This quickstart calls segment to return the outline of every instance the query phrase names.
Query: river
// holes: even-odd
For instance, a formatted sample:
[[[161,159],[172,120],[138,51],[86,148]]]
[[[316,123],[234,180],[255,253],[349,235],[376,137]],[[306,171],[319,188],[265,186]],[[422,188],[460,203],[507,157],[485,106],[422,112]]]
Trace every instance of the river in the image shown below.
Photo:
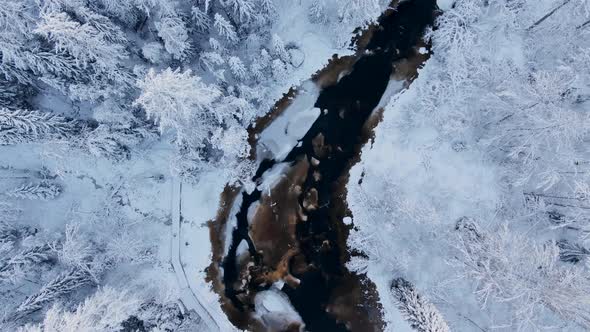
[[[434,0],[409,0],[397,4],[382,15],[377,24],[368,29],[356,42],[356,55],[333,59],[325,69],[317,73],[312,79],[321,89],[313,106],[322,111],[296,146],[281,160],[263,159],[252,181],[259,186],[249,191],[241,188],[227,188],[222,199],[223,205],[217,218],[211,225],[213,248],[213,261],[207,273],[222,301],[222,306],[232,322],[241,329],[264,330],[270,328],[253,315],[256,294],[277,285],[287,297],[309,331],[380,331],[384,329],[378,296],[372,282],[365,276],[349,272],[345,264],[356,251],[345,246],[348,234],[353,225],[342,221],[351,215],[346,204],[346,186],[349,168],[359,160],[362,146],[371,139],[372,129],[378,121],[386,91],[398,82],[400,88],[409,85],[428,55],[424,50],[429,46],[421,40],[425,29],[433,24],[438,9]],[[264,193],[260,184],[270,172],[278,172],[282,175]],[[228,219],[233,219],[235,223],[229,242],[224,238],[223,227],[228,227]],[[302,326],[294,321],[285,330],[299,330]],[[276,117],[267,118],[267,124],[273,121]]]

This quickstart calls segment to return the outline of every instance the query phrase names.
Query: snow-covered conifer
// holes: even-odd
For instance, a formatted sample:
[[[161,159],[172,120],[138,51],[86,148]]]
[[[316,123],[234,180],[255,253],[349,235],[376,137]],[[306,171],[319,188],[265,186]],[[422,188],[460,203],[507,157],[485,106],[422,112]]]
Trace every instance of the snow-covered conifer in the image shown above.
[[[125,135],[125,132],[119,133],[112,130],[110,126],[106,125],[100,125],[96,129],[89,133],[87,135],[85,142],[85,147],[93,156],[102,157],[116,161],[121,161],[130,158],[130,149],[119,139],[121,135]]]
[[[256,57],[260,62],[262,64],[263,68],[270,66],[270,61],[271,63],[272,58],[268,51],[264,48],[260,50],[260,52],[259,56]]]
[[[0,145],[5,145],[29,142],[42,139],[64,139],[78,132],[79,128],[76,122],[61,116],[46,112],[23,110],[12,110],[4,108],[0,108]]]
[[[31,332],[39,329],[45,331],[62,331],[66,332],[83,331],[91,332],[112,331],[117,331],[121,329],[121,323],[130,316],[135,314],[139,309],[140,303],[139,299],[125,290],[114,289],[109,287],[103,287],[91,296],[85,299],[83,303],[78,306],[75,311],[71,312],[56,304],[46,312],[42,323],[36,326],[28,325],[18,331],[25,332]]]
[[[20,233],[18,229],[4,220],[0,220],[0,248],[3,248],[4,251],[11,250],[14,244],[20,237]]]
[[[20,280],[22,276],[25,272],[24,269],[33,267],[41,263],[53,260],[53,250],[49,245],[45,244],[27,248],[13,255],[8,256],[5,260],[0,260],[0,282],[6,281],[15,283]]]
[[[271,57],[265,49],[260,50],[260,54],[252,58],[252,61],[250,67],[250,72],[253,79],[258,82],[262,82],[267,76],[270,71],[268,69],[271,64]]]
[[[289,63],[290,59],[290,56],[286,49],[285,45],[281,37],[274,33],[271,39],[271,51],[273,56],[281,60],[285,63]]]
[[[55,278],[43,286],[39,291],[28,297],[20,304],[16,310],[16,316],[23,315],[42,309],[47,304],[53,302],[60,297],[68,294],[85,285],[93,284],[93,280],[86,270],[77,268],[73,268],[68,271],[59,275]]]
[[[33,48],[34,49],[21,49],[7,50],[3,51],[3,60],[6,64],[0,68],[6,77],[12,80],[16,80],[25,85],[32,85],[37,79],[59,88],[67,93],[67,89],[62,88],[64,79],[76,81],[80,80],[84,75],[84,70],[78,61],[69,54],[58,54]]]
[[[215,52],[202,52],[199,57],[199,61],[203,69],[207,70],[211,73],[218,79],[221,81],[225,81],[225,69],[219,68],[226,63],[225,59],[219,53]]]
[[[34,234],[35,232],[32,228],[25,226],[17,226],[13,223],[18,217],[22,211],[16,208],[14,205],[0,199],[0,243],[10,242],[14,242],[18,239],[24,238]]]
[[[69,54],[75,58],[78,63],[83,67],[91,66],[100,71],[114,78],[121,78],[118,72],[120,61],[126,59],[128,55],[125,48],[122,44],[109,41],[104,33],[88,22],[82,24],[74,20],[63,12],[47,12],[42,15],[42,19],[34,31],[39,35],[54,43],[54,48],[56,52]]]
[[[152,15],[152,13],[156,11],[156,7],[159,5],[163,7],[167,7],[167,1],[142,0],[133,0],[132,2],[133,6],[142,12],[148,17]],[[109,0],[112,1],[117,1],[115,0]],[[162,10],[165,11],[165,8]]]
[[[136,316],[142,322],[144,327],[150,331],[206,331],[208,328],[200,317],[193,312],[185,311],[179,306],[177,302],[169,302],[161,303],[154,301],[149,301],[149,302],[142,304],[140,309]],[[127,322],[123,324],[125,326]]]
[[[0,80],[0,108],[5,108],[14,109],[25,108],[27,104],[26,100],[31,97],[33,91],[28,86],[22,85],[15,81],[11,82],[4,80]]]
[[[274,16],[276,12],[277,9],[274,1],[272,0],[261,0],[257,1],[259,2],[260,11],[269,18],[270,21],[273,21],[275,19]]]
[[[447,324],[442,316],[435,306],[417,292],[413,285],[403,278],[397,278],[392,282],[391,289],[395,299],[401,312],[415,330],[421,332],[449,332],[450,330]]]
[[[590,255],[590,251],[579,244],[570,241],[564,240],[560,240],[557,244],[559,248],[559,256],[561,260],[565,262],[576,263],[587,260]]]
[[[362,26],[371,21],[377,18],[380,12],[379,0],[338,0],[338,14],[341,20],[345,22],[348,22],[356,26]]]
[[[164,52],[164,47],[158,42],[151,42],[145,44],[142,48],[142,54],[144,58],[152,63],[157,64],[161,62],[162,60],[166,59],[166,54],[169,59],[170,56]]]
[[[94,119],[98,121],[98,125],[92,130],[87,130],[79,142],[81,148],[89,152],[96,157],[103,157],[115,161],[121,161],[129,158],[132,150],[142,143],[157,136],[157,131],[151,123],[142,117],[133,115],[126,109],[126,105],[115,102],[106,102],[95,108]]]
[[[105,257],[110,262],[118,263],[141,264],[152,261],[154,260],[153,251],[153,244],[145,241],[145,240],[137,236],[137,232],[124,226],[117,234],[106,239],[106,244],[104,249]]]
[[[15,0],[6,0],[0,8],[0,25],[3,29],[3,33],[2,38],[9,38],[28,33],[35,20],[32,10],[32,2],[25,0],[21,1]],[[7,44],[2,46],[8,46]]]
[[[254,105],[261,102],[265,100],[264,92],[254,86],[250,86],[245,84],[240,84],[237,88],[238,94],[239,96],[249,102],[253,112],[256,112]]]
[[[138,6],[142,1],[129,1],[107,0],[97,0],[100,4],[100,8],[101,12],[105,15],[110,17],[114,17],[125,23],[126,26],[131,27],[141,18],[141,14],[140,9]]]
[[[238,97],[231,95],[222,98],[219,103],[217,107],[218,112],[225,118],[234,118],[239,120],[240,124],[245,126],[256,117],[256,110],[251,103],[249,103],[246,99]]]
[[[172,128],[176,130],[181,139],[187,139],[188,133],[199,141],[207,138],[212,126],[218,117],[212,110],[213,103],[222,94],[217,86],[205,84],[199,76],[194,76],[190,70],[182,72],[178,69],[174,70],[168,68],[160,73],[150,70],[144,79],[137,84],[143,90],[136,103],[144,108],[149,117],[153,118],[160,126],[161,130]]]
[[[165,16],[158,22],[156,22],[156,27],[158,31],[158,36],[163,40],[166,51],[172,55],[175,59],[182,60],[186,58],[190,51],[191,47],[184,21],[180,18],[175,16],[171,17]]]
[[[57,183],[53,182],[45,181],[37,183],[26,183],[18,187],[5,192],[5,195],[12,197],[21,199],[38,200],[50,200],[55,199],[61,194],[63,190],[62,186]]]
[[[43,44],[34,38],[34,29],[37,25],[37,15],[35,2],[28,0],[19,1],[7,0],[0,9],[0,24],[3,32],[0,36],[0,51],[2,55],[2,63],[0,70],[6,80],[17,81],[24,85],[30,85],[40,79],[49,80],[44,75],[49,73],[56,76],[72,78],[79,72],[71,56],[59,55],[48,51]]]
[[[64,238],[61,242],[57,253],[59,261],[66,266],[85,271],[91,279],[97,282],[100,276],[108,266],[108,260],[105,256],[103,251],[97,248],[97,242],[91,239],[91,233],[82,231],[80,223],[75,222],[66,224]]]
[[[209,45],[213,51],[221,53],[225,53],[227,50],[217,39],[213,38],[209,38]]]
[[[328,22],[328,18],[325,6],[325,3],[322,1],[315,1],[310,4],[309,11],[309,13],[310,21],[314,23],[321,24],[325,24]]]
[[[285,79],[287,75],[287,67],[285,63],[282,60],[278,59],[274,59],[271,64],[272,72],[273,77],[279,81]]]
[[[194,26],[200,31],[205,32],[209,30],[211,26],[211,20],[207,14],[197,6],[193,6],[191,10],[192,17]]]
[[[214,26],[219,35],[225,39],[230,43],[236,43],[238,40],[238,36],[234,27],[228,20],[218,13],[216,13],[214,17]]]
[[[87,24],[97,30],[102,36],[105,40],[111,42],[116,43],[125,44],[127,40],[122,30],[107,17],[97,13],[84,6],[78,6],[75,11],[77,19],[81,20],[83,23]]]
[[[221,2],[227,7],[231,9],[234,16],[241,22],[247,23],[251,20],[253,15],[255,15],[255,4],[253,0],[225,0]]]
[[[257,82],[261,82],[264,80],[265,76],[265,70],[264,72],[265,67],[263,67],[259,61],[253,60],[250,66],[250,71],[249,69],[252,78]]]
[[[234,77],[239,80],[242,81],[247,79],[247,70],[245,66],[240,58],[236,56],[233,56],[229,58],[228,63],[231,71]]]
[[[248,133],[243,127],[233,126],[226,130],[219,128],[213,133],[212,142],[215,147],[223,151],[223,158],[230,162],[248,157],[250,151],[250,147],[247,143],[248,137]]]
[[[226,63],[224,59],[219,53],[215,52],[202,52],[200,56],[199,61],[204,65],[206,69],[213,72],[216,68],[217,67],[222,65]]]

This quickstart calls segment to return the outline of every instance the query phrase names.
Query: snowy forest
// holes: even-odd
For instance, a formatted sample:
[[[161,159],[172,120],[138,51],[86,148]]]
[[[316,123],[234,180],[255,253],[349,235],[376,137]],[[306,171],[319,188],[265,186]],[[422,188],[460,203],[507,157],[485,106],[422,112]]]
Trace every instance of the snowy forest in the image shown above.
[[[590,331],[590,0],[0,0],[0,331],[36,332],[87,331],[298,331],[345,332],[409,331],[426,332],[469,331]]]

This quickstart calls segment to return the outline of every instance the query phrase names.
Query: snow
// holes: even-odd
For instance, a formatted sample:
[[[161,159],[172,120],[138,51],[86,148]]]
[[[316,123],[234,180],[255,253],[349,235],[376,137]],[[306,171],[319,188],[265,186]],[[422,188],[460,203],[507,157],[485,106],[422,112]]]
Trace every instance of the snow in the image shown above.
[[[351,169],[347,200],[354,219],[354,227],[349,237],[349,247],[361,250],[367,257],[354,257],[348,265],[352,270],[366,274],[377,286],[389,330],[404,330],[408,328],[389,292],[391,280],[402,277],[414,284],[418,293],[434,304],[454,331],[493,330],[541,330],[549,326],[564,331],[578,331],[588,327],[586,323],[575,324],[578,315],[538,302],[536,295],[525,294],[528,287],[552,300],[561,291],[579,294],[573,282],[560,291],[563,280],[551,284],[551,274],[571,274],[586,280],[588,268],[565,263],[555,254],[541,257],[551,267],[533,263],[530,268],[522,267],[539,257],[537,250],[556,250],[555,241],[565,239],[588,244],[585,236],[579,237],[571,229],[566,231],[547,217],[561,202],[554,199],[534,201],[525,192],[557,192],[572,195],[572,182],[588,182],[588,176],[578,176],[574,160],[587,159],[588,126],[581,128],[576,124],[587,123],[588,104],[561,100],[551,94],[573,87],[565,83],[576,81],[587,92],[588,78],[583,61],[572,64],[582,42],[573,22],[587,21],[587,13],[581,16],[574,5],[562,7],[538,27],[523,31],[563,1],[534,2],[522,1],[509,6],[495,2],[461,1],[439,1],[439,6],[448,12],[439,17],[439,28],[432,33],[433,54],[410,87],[385,100],[384,120],[377,126],[374,143],[363,148],[360,162]],[[457,263],[473,249],[462,247],[468,241],[484,244],[473,265],[482,268],[480,273],[459,270],[473,261]],[[476,230],[469,235],[476,238],[465,240],[456,222],[464,217],[470,218]],[[559,132],[561,116],[568,119],[567,133],[585,133],[586,141]],[[527,131],[550,126],[552,134],[527,135]],[[586,304],[577,303],[566,310],[590,310]],[[565,169],[576,169],[571,177],[556,175]],[[579,209],[570,212],[578,222],[583,212]],[[499,275],[515,278],[503,284]],[[551,36],[558,31],[571,39]],[[502,294],[487,295],[491,288]],[[575,296],[566,296],[570,301],[566,306],[573,303]],[[562,70],[578,73],[574,75],[563,74]],[[518,260],[520,253],[528,258]],[[577,117],[580,110],[584,120]],[[533,307],[532,313],[523,313]]]
[[[302,319],[291,304],[286,294],[275,288],[271,288],[271,289],[257,293],[255,299],[255,306],[256,314],[263,322],[269,330],[283,330],[292,323],[295,322],[302,324]]]
[[[111,271],[104,276],[104,280],[117,286],[125,284],[140,296],[157,297],[157,291],[143,292],[144,287],[136,287],[141,281],[149,280],[161,290],[168,287],[171,274],[168,270],[142,263],[136,254],[147,247],[154,252],[155,260],[169,261],[168,248],[169,237],[168,232],[169,227],[165,223],[169,209],[169,201],[160,197],[170,197],[169,184],[167,177],[160,181],[159,176],[167,171],[170,150],[164,144],[155,146],[154,153],[144,158],[118,164],[102,162],[90,156],[71,152],[66,145],[54,144],[34,144],[0,147],[0,155],[6,157],[0,163],[0,167],[10,167],[17,171],[15,175],[24,175],[26,179],[2,180],[2,188],[19,185],[23,182],[40,180],[38,172],[45,168],[49,177],[58,176],[55,181],[63,186],[64,192],[56,199],[48,201],[32,200],[20,200],[17,205],[23,212],[17,224],[29,225],[39,230],[38,240],[55,241],[66,225],[78,225],[83,232],[93,232],[96,243],[103,243],[107,239],[112,240],[110,250],[116,250],[120,244],[125,252],[113,252],[117,259],[135,259],[136,262],[123,263],[115,270]],[[29,283],[22,288],[23,294],[34,292],[46,281],[54,277],[56,272],[47,269],[35,284]],[[6,302],[7,310],[14,305],[12,301],[22,301],[22,295],[12,297],[11,303]],[[112,204],[115,195],[121,199],[121,204]],[[133,276],[134,283],[129,283],[129,275]],[[124,239],[128,239],[128,243],[121,243]]]
[[[211,176],[203,179],[196,184],[183,183],[182,192],[182,215],[183,221],[182,225],[181,249],[184,260],[188,262],[204,280],[203,270],[210,264],[211,254],[211,243],[209,239],[209,229],[207,225],[208,221],[214,219],[218,208],[218,203],[219,197],[223,188],[223,180],[218,177]]]
[[[262,151],[268,151],[274,160],[281,160],[285,158],[292,149],[305,134],[313,124],[320,114],[320,110],[313,106],[319,94],[318,88],[310,81],[306,81],[298,90],[290,105],[284,110],[282,114],[260,133],[260,138],[258,143]],[[265,156],[265,152],[260,152],[258,157]]]
[[[281,37],[287,47],[293,45],[301,52],[305,60],[293,73],[291,73],[286,86],[279,87],[278,92],[283,93],[291,86],[295,86],[307,79],[316,71],[325,66],[332,55],[337,54],[341,57],[347,55],[352,54],[352,50],[343,47],[334,42],[334,32],[327,26],[310,22],[308,8],[315,0],[306,0],[296,1],[280,0],[277,6],[278,12],[278,18],[271,31]],[[341,29],[345,31],[348,30],[351,37],[353,30],[357,27],[351,26],[342,26]],[[275,95],[274,97],[275,101],[281,95]]]
[[[443,11],[451,9],[451,8],[457,0],[437,0],[437,4],[442,11],[443,9]]]
[[[244,240],[242,240],[238,246],[236,252],[236,256],[240,257],[243,253],[244,254],[248,253],[248,249],[249,250],[247,242]]]
[[[169,157],[170,151],[163,145],[152,154],[140,160],[116,165],[95,160],[91,157],[71,154],[67,146],[35,144],[24,147],[4,146],[0,148],[0,154],[11,157],[4,160],[0,166],[9,166],[17,169],[28,170],[40,170],[44,167],[55,172],[65,188],[64,192],[57,200],[21,202],[25,205],[26,219],[39,222],[45,227],[54,230],[62,226],[64,221],[79,214],[84,214],[102,204],[110,193],[107,185],[112,184],[111,191],[122,189],[130,192],[130,197],[133,205],[142,208],[147,212],[161,213],[169,208],[166,203],[155,199],[159,194],[167,197],[168,193],[163,185],[149,178],[153,175],[160,175],[162,171],[166,172],[168,167],[166,161]],[[71,211],[72,215],[64,215],[64,211]]]
[[[290,61],[292,65],[296,68],[298,68],[304,63],[305,59],[305,55],[301,50],[297,49],[292,49],[288,50],[290,57]]]
[[[375,108],[377,110],[386,107],[390,102],[399,92],[403,90],[405,83],[405,81],[401,80],[400,81],[396,80],[390,80],[378,104]]]
[[[270,191],[282,178],[285,173],[289,167],[289,163],[277,163],[270,169],[265,172],[262,176],[260,183],[257,188],[259,190],[263,193],[270,193]]]
[[[347,225],[351,225],[353,221],[351,217],[344,217],[343,220],[344,224]]]
[[[226,224],[225,228],[224,237],[225,237],[224,242],[224,255],[228,253],[231,244],[232,236],[233,229],[237,227],[237,220],[236,215],[239,211],[243,198],[243,194],[244,193],[240,192],[234,201],[229,215],[229,219]]]
[[[218,67],[213,73],[201,68],[197,58],[208,38],[197,33],[189,35],[193,53],[185,59],[171,61],[170,57],[182,58],[189,48],[187,32],[195,28],[186,18],[188,5],[166,1],[159,2],[161,9],[148,4],[142,9],[151,12],[139,34],[124,26],[134,20],[132,6],[116,1],[109,5],[110,9],[81,6],[74,15],[84,13],[106,25],[105,42],[96,40],[97,49],[89,50],[70,44],[67,62],[78,53],[86,56],[74,60],[89,64],[83,68],[96,75],[76,77],[66,73],[47,73],[43,68],[34,73],[41,81],[59,76],[60,92],[42,84],[28,101],[34,109],[61,114],[77,119],[97,121],[104,128],[127,132],[139,128],[141,134],[154,135],[135,145],[122,142],[130,157],[115,161],[87,154],[87,134],[95,135],[89,130],[67,142],[47,142],[0,147],[0,169],[7,175],[0,184],[2,193],[29,180],[52,180],[65,189],[57,199],[50,201],[9,200],[23,211],[18,222],[37,228],[45,241],[61,239],[65,225],[79,223],[83,234],[109,248],[119,250],[116,256],[119,261],[101,278],[101,285],[123,286],[151,301],[174,301],[179,298],[187,309],[197,311],[211,329],[215,324],[222,331],[233,330],[219,306],[218,297],[205,280],[205,270],[211,260],[209,232],[206,222],[213,219],[219,207],[219,197],[228,179],[227,171],[206,167],[194,184],[176,178],[178,148],[174,144],[172,134],[157,136],[132,101],[142,93],[127,73],[136,75],[139,80],[151,69],[161,74],[168,67],[190,70],[208,84],[219,84],[214,75],[224,70]],[[277,11],[273,26],[263,34],[278,35],[284,42],[291,65],[284,79],[264,77],[265,83],[256,86],[262,99],[257,101],[256,115],[264,114],[290,87],[300,86],[298,95],[282,116],[261,135],[261,143],[278,159],[285,155],[297,142],[319,115],[319,110],[312,108],[319,92],[309,78],[335,55],[344,56],[354,52],[336,41],[335,35],[350,37],[355,27],[348,23],[330,25],[310,22],[308,10],[314,0],[293,1],[277,0]],[[42,26],[47,39],[29,38],[34,35],[28,28],[15,40],[17,45],[33,45],[43,52],[59,47],[52,40],[58,27],[44,24],[37,10],[21,14],[28,19],[26,26]],[[67,266],[61,263],[54,268],[20,289],[8,307],[13,306]],[[235,45],[223,42],[227,57],[236,56],[246,63],[251,63],[252,52],[241,52],[252,45],[230,49]],[[269,188],[280,178],[284,165],[266,173],[260,185],[261,189]],[[261,306],[272,308],[282,300],[269,290]],[[178,106],[171,111],[183,110],[183,97],[195,97],[186,92],[168,103]],[[223,85],[234,89],[245,81],[233,80],[228,70]],[[224,236],[228,247],[235,222],[233,217],[228,222]],[[68,18],[60,4],[42,10],[57,11],[55,18]],[[65,300],[68,307],[75,305],[87,292]],[[282,310],[293,318],[293,309],[283,302]],[[241,203],[240,194],[233,205],[232,217]],[[121,42],[113,42],[115,37],[121,27]],[[177,77],[163,83],[164,88],[177,81]],[[67,39],[84,37],[79,33],[72,33]],[[128,59],[122,51],[125,47],[131,50]],[[62,52],[46,52],[61,58]],[[196,136],[192,126],[186,135]],[[95,103],[104,97],[108,102]],[[186,111],[187,119],[194,114]],[[74,80],[85,83],[78,86]],[[146,89],[155,87],[147,83]],[[148,257],[135,257],[138,253]],[[245,127],[250,123],[239,123]]]
[[[380,295],[379,299],[384,309],[382,317],[386,325],[384,332],[413,332],[415,331],[403,317],[397,308],[395,301],[391,295],[390,285],[391,287],[391,280],[387,273],[390,272],[382,267],[382,266],[374,264],[369,266],[367,271],[367,275],[371,281],[375,284],[377,291]]]
[[[383,122],[377,126],[375,144],[363,147],[361,162],[352,168],[347,200],[354,217],[356,231],[351,232],[349,239],[349,248],[363,248],[368,252],[389,254],[371,255],[367,263],[368,275],[377,284],[389,329],[397,331],[402,326],[407,326],[389,295],[389,282],[397,275],[406,275],[421,288],[429,289],[439,282],[438,277],[448,275],[444,252],[439,252],[444,245],[437,246],[439,240],[435,233],[453,225],[456,220],[464,215],[488,217],[485,213],[493,211],[499,199],[496,172],[486,161],[482,155],[472,151],[455,152],[449,144],[441,144],[436,128],[427,124],[419,124],[408,127],[405,121],[411,105],[420,98],[414,85],[396,94],[400,87],[390,83],[392,95],[385,109]],[[389,205],[388,214],[379,213],[378,208],[367,204],[367,200]],[[427,246],[412,245],[418,240],[432,242]],[[390,194],[396,197],[396,201],[386,201]],[[428,64],[420,75],[427,76]],[[405,263],[406,257],[411,257],[412,263]],[[421,233],[422,228],[431,230]],[[362,176],[362,185],[357,185]]]
[[[251,204],[249,208],[248,207],[247,219],[249,223],[250,225],[256,212],[260,204],[260,202],[259,201]]]
[[[44,167],[60,171],[60,180],[65,189],[61,196],[51,201],[21,201],[25,219],[33,221],[33,225],[51,232],[61,231],[64,224],[89,217],[97,207],[103,206],[114,192],[121,193],[133,208],[143,212],[144,216],[124,210],[127,217],[132,218],[143,230],[133,235],[157,248],[157,258],[165,265],[176,258],[176,268],[185,271],[174,283],[169,270],[147,266],[136,266],[128,271],[124,266],[105,277],[105,281],[117,284],[126,282],[131,274],[135,282],[128,286],[146,290],[153,297],[160,292],[170,291],[172,299],[165,297],[160,299],[174,301],[177,295],[189,309],[197,308],[196,298],[212,313],[216,325],[222,325],[221,331],[229,331],[233,329],[219,306],[218,297],[205,281],[205,268],[211,263],[211,251],[207,221],[214,218],[217,211],[220,194],[226,184],[222,172],[205,177],[195,185],[183,184],[182,201],[183,224],[174,219],[180,199],[177,194],[178,184],[165,175],[163,181],[158,180],[162,174],[167,174],[171,150],[163,144],[153,148],[153,153],[132,161],[114,166],[107,163],[98,164],[92,159],[66,153],[52,146],[32,145],[26,149],[9,146],[0,147],[0,154],[13,156],[0,166],[26,170],[35,170]],[[171,216],[173,228],[163,223],[151,223],[152,219],[168,220]],[[60,159],[42,157],[57,154]],[[21,183],[22,179],[13,179],[13,185]],[[2,181],[2,186],[11,187],[10,182]]]
[[[292,86],[298,86],[297,94],[290,106],[285,109],[283,114],[260,134],[259,143],[263,150],[268,150],[276,160],[281,160],[294,147],[320,114],[318,109],[313,106],[319,94],[318,88],[308,79],[316,71],[323,67],[333,54],[337,53],[341,56],[352,54],[351,50],[325,46],[333,45],[330,30],[310,23],[304,5],[289,1],[280,7],[279,18],[272,31],[279,35],[289,47],[296,46],[288,50],[294,67],[285,81],[276,85],[270,90],[269,101],[275,101]],[[181,262],[187,273],[190,288],[199,292],[197,297],[211,310],[218,311],[217,297],[204,281],[204,270],[210,263],[210,245],[208,229],[205,225],[206,221],[212,219],[217,211],[219,195],[224,186],[224,177],[214,172],[202,176],[202,182],[190,186],[183,182],[182,215],[185,221],[181,226],[180,251]],[[257,294],[257,312],[272,321],[284,319],[302,321],[284,295],[274,289]],[[278,164],[264,174],[258,189],[263,191],[272,187],[280,178],[288,165]],[[225,234],[226,253],[231,242],[231,233],[236,222],[235,215],[241,203],[242,194],[238,194],[237,198],[232,207]],[[241,243],[238,248],[239,252],[247,250],[247,245]]]
[[[218,297],[212,290],[210,285],[205,281],[205,270],[211,262],[211,243],[209,237],[209,229],[206,222],[214,218],[217,212],[216,199],[220,195],[223,182],[219,176],[205,179],[194,185],[184,184],[180,187],[180,183],[177,179],[174,185],[175,193],[172,197],[173,215],[173,223],[179,227],[172,231],[177,233],[178,240],[173,236],[172,254],[173,260],[178,250],[178,260],[175,265],[175,269],[179,278],[179,285],[185,285],[181,290],[181,294],[184,304],[191,309],[195,310],[211,331],[228,331],[235,330],[219,306]],[[182,275],[177,271],[182,269]]]

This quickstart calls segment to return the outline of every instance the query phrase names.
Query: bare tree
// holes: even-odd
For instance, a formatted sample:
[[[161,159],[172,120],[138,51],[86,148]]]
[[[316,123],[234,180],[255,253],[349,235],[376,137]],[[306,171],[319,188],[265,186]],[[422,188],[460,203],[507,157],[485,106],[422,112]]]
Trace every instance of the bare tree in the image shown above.
[[[554,242],[536,243],[504,226],[492,232],[477,231],[478,236],[472,236],[473,232],[466,228],[461,229],[457,248],[459,253],[453,262],[462,276],[473,283],[475,292],[483,307],[491,303],[510,303],[517,309],[511,321],[520,329],[537,326],[542,317],[543,310],[547,309],[586,328],[590,327],[590,282],[579,268],[559,265],[560,249]]]

